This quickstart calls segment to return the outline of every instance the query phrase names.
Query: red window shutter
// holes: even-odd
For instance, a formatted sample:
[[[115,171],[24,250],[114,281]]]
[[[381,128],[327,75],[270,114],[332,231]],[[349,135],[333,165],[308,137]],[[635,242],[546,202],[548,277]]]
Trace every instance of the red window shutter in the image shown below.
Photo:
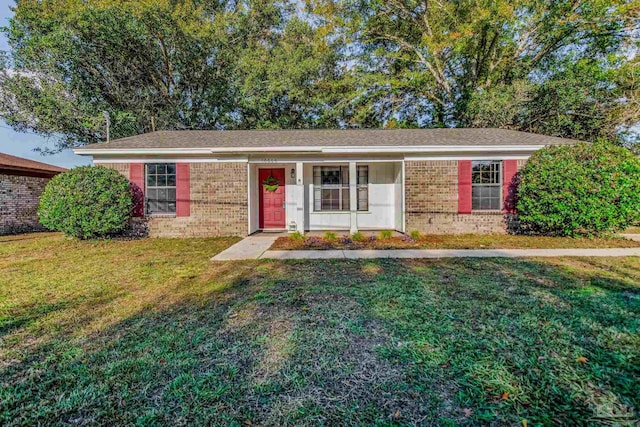
[[[458,213],[463,214],[470,214],[472,210],[472,165],[470,160],[460,160],[458,163]]]
[[[144,216],[144,197],[145,179],[144,164],[140,163],[131,163],[129,170],[129,180],[130,180],[133,192],[134,206],[132,215],[135,217],[140,217]]]
[[[515,213],[516,199],[517,183],[514,178],[515,178],[518,171],[517,160],[503,160],[503,173],[504,179],[503,184],[504,206],[504,213]]]
[[[181,217],[186,217],[190,216],[190,163],[176,163],[176,178],[177,182],[176,189],[176,216]]]

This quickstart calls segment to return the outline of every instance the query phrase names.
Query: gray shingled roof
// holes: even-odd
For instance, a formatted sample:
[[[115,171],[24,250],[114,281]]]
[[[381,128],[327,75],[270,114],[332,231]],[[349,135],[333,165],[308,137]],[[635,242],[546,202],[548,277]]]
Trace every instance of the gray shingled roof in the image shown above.
[[[75,151],[81,153],[83,149],[107,149],[202,148],[251,148],[274,147],[381,147],[460,146],[493,146],[546,145],[575,144],[579,141],[530,133],[509,130],[480,128],[456,129],[412,129],[330,130],[272,130],[194,131],[190,130],[180,131],[159,131],[86,146]]]

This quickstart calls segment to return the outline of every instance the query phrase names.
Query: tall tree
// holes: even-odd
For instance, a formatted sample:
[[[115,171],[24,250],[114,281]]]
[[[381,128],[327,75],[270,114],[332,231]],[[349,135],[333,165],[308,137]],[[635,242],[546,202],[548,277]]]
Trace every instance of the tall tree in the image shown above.
[[[559,0],[555,1],[523,0],[469,0],[447,1],[419,0],[307,0],[307,7],[324,18],[324,26],[345,37],[355,73],[359,76],[343,112],[354,125],[362,126],[404,123],[432,127],[475,125],[492,113],[493,101],[498,100],[514,111],[497,113],[515,127],[566,136],[596,138],[599,133],[608,136],[615,134],[618,127],[632,124],[637,118],[638,81],[630,79],[630,64],[637,56],[640,7],[639,0]],[[581,120],[572,110],[605,108],[594,123],[576,128],[544,119],[545,111],[535,111],[551,106],[568,120]],[[538,121],[540,125],[530,126],[531,120]],[[580,89],[577,97],[570,88]],[[623,92],[634,99],[619,97]],[[594,103],[590,99],[594,94],[599,98]],[[602,133],[596,129],[601,126],[607,127]]]
[[[59,149],[99,141],[105,138],[103,110],[111,115],[113,138],[150,131],[152,116],[158,129],[210,129],[264,127],[309,127],[322,125],[323,116],[317,110],[324,96],[318,85],[334,75],[335,56],[328,53],[325,40],[316,37],[310,24],[296,20],[295,5],[285,0],[251,0],[239,1],[207,0],[18,0],[7,32],[12,50],[10,56],[5,58],[0,76],[0,116],[15,128],[58,137]],[[297,36],[305,37],[306,46],[296,46],[294,41]]]
[[[337,126],[337,119],[333,114],[332,106],[339,100],[339,93],[334,89],[341,79],[337,66],[338,56],[335,48],[307,22],[298,17],[293,17],[286,25],[283,32],[271,43],[257,42],[243,52],[239,60],[237,85],[238,89],[238,105],[241,115],[240,126],[247,128],[293,128]]]

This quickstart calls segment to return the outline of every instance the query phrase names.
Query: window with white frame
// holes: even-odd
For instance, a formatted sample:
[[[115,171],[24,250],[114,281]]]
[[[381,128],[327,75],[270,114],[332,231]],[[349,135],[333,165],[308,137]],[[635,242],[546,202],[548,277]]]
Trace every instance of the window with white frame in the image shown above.
[[[502,202],[502,181],[501,177],[502,171],[502,161],[474,161],[472,164],[472,210],[500,210]]]
[[[350,204],[349,166],[313,166],[313,172],[314,194],[314,211],[350,211]],[[368,210],[368,166],[357,166],[357,210]]]
[[[176,214],[176,164],[155,163],[146,165],[146,190],[145,194],[146,210],[146,214]]]
[[[369,211],[369,170],[368,166],[357,166],[357,211]]]

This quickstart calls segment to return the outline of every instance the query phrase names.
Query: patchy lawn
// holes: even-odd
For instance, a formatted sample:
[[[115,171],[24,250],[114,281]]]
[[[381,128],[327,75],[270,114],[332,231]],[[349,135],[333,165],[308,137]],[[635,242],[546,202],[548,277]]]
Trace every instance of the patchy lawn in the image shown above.
[[[347,235],[338,235],[332,239],[316,235],[308,236],[303,239],[297,239],[293,237],[281,237],[271,246],[270,250],[311,250],[346,249],[541,249],[564,248],[619,248],[640,247],[640,242],[620,237],[602,238],[573,238],[508,235],[499,234],[483,235],[470,234],[460,235],[425,235],[413,240],[408,236],[396,236],[385,238],[372,232],[363,236],[363,241],[355,241]]]
[[[4,425],[64,424],[219,425],[424,425],[521,425],[554,424],[577,425],[602,423],[634,425],[640,417],[640,258],[387,260],[373,261],[253,261],[210,264],[209,257],[231,244],[233,239],[159,239],[92,243],[67,240],[55,233],[0,238],[0,423]]]

